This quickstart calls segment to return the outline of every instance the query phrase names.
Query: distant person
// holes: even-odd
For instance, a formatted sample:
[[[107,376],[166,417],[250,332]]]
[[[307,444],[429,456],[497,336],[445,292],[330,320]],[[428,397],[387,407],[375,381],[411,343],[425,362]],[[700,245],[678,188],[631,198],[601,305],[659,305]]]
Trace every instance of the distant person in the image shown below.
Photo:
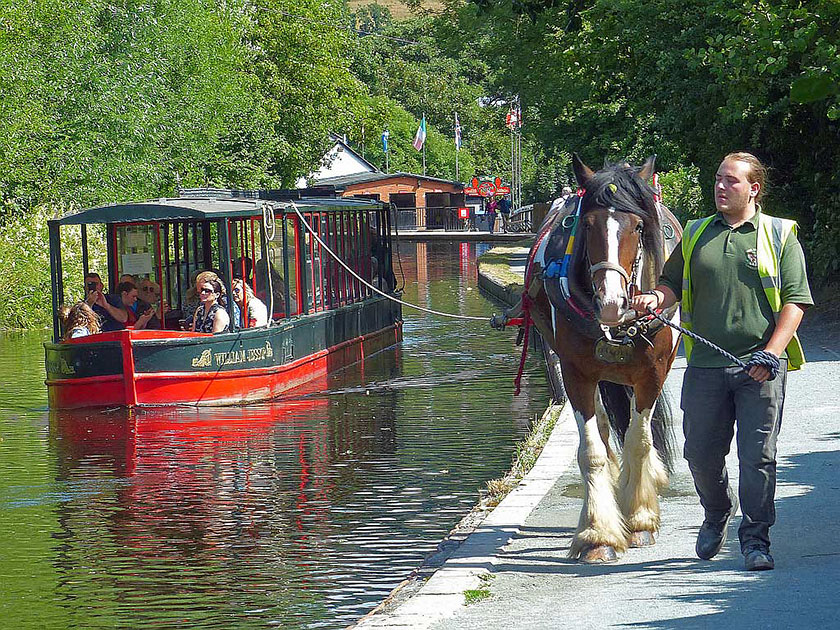
[[[96,334],[100,332],[100,321],[99,317],[85,301],[79,301],[62,313],[65,333],[62,340],[74,339]]]
[[[240,279],[234,279],[232,290],[234,301],[239,308],[240,318],[239,325],[241,328],[250,327],[259,327],[266,326],[268,322],[268,318],[267,307],[260,299],[256,297],[251,287]]]
[[[572,189],[568,186],[564,186],[562,189],[560,200],[561,198],[561,205],[565,205],[566,202],[571,198],[572,194]]]
[[[506,233],[508,230],[508,224],[510,217],[512,203],[509,196],[502,196],[498,202],[498,210],[501,217],[501,226],[502,232]]]
[[[488,222],[490,234],[493,234],[494,230],[497,213],[498,204],[495,198],[492,198],[487,207],[486,214]]]
[[[218,279],[202,281],[197,287],[200,303],[193,315],[191,331],[196,332],[218,334],[226,331],[230,322],[228,314],[219,302],[222,295],[222,286]]]

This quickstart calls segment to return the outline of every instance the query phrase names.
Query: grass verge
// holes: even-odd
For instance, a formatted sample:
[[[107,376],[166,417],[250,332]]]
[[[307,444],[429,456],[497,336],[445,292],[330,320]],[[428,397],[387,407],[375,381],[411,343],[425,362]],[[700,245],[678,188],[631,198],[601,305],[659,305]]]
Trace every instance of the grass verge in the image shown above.
[[[528,473],[532,469],[544,447],[562,411],[562,405],[551,405],[546,410],[541,418],[536,422],[527,436],[517,444],[512,467],[508,473],[503,477],[486,482],[486,489],[481,492],[480,507],[485,508],[496,507],[504,498]]]
[[[477,603],[491,596],[490,585],[491,581],[496,577],[492,574],[486,573],[479,576],[480,584],[477,589],[468,589],[464,591],[465,601],[465,605],[469,606],[469,605]]]

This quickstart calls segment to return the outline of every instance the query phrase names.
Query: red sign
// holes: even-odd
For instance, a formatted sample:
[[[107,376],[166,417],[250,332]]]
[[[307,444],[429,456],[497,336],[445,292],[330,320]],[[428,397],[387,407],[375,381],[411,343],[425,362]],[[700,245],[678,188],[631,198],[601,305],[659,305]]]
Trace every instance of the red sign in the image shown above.
[[[490,197],[495,195],[496,191],[495,185],[492,182],[486,181],[480,183],[477,189],[478,195],[485,197]]]
[[[510,194],[510,187],[501,185],[502,181],[500,177],[496,177],[493,181],[486,180],[482,181],[474,177],[471,181],[471,186],[463,188],[466,195],[476,195],[484,197],[492,197],[498,195],[505,195]]]
[[[461,219],[468,219],[469,215],[469,208],[467,207],[459,207],[458,210],[458,218]]]

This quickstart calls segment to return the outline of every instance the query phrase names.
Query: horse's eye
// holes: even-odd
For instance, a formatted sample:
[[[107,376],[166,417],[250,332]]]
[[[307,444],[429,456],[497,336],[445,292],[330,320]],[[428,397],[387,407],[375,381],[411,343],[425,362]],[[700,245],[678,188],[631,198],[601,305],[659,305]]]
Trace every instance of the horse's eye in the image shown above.
[[[640,233],[642,233],[644,228],[644,227],[643,223],[639,223],[636,227],[635,230]]]

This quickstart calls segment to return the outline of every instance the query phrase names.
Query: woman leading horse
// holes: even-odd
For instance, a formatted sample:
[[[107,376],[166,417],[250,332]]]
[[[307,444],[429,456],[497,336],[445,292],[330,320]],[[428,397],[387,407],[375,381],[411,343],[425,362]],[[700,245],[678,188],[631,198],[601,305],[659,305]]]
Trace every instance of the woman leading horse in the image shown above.
[[[585,484],[584,504],[569,555],[589,563],[610,562],[629,546],[652,545],[660,524],[658,492],[667,482],[668,446],[670,407],[665,400],[657,404],[668,371],[676,354],[677,336],[650,316],[639,318],[629,305],[634,292],[652,290],[668,254],[679,241],[681,229],[677,220],[657,199],[648,181],[653,175],[654,157],[637,169],[625,163],[612,164],[595,173],[575,155],[572,164],[582,193],[546,217],[530,253],[522,302],[505,314],[507,319],[521,315],[530,320],[559,357],[565,388],[580,432],[578,461]],[[623,441],[621,464],[609,443],[611,424]]]

